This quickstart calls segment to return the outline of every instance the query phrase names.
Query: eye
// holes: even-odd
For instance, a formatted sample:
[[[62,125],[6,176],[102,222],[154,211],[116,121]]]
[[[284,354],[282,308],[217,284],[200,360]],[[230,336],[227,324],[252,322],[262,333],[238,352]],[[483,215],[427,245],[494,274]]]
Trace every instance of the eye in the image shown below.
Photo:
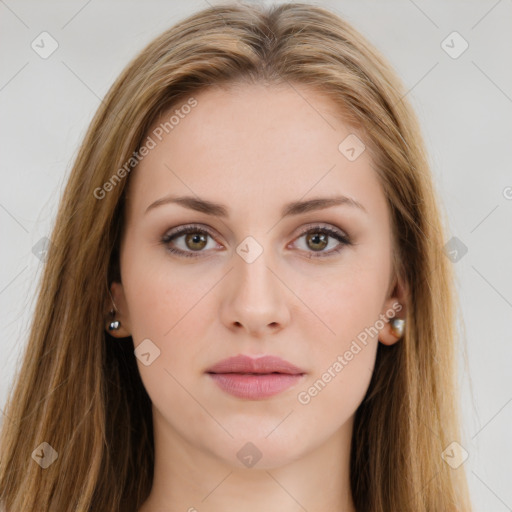
[[[208,237],[212,238],[210,233],[202,227],[194,225],[187,225],[185,226],[181,226],[166,234],[161,240],[169,252],[182,256],[189,257],[196,257],[201,255],[200,253],[208,246]],[[183,239],[181,244],[176,244],[183,246],[180,248],[172,247],[171,242],[176,243],[179,239]]]
[[[305,251],[311,253],[306,257],[310,258],[327,257],[340,252],[344,246],[352,244],[348,236],[342,232],[326,226],[317,225],[311,226],[299,236],[296,240],[299,240],[305,236]],[[326,251],[324,249],[329,246],[329,239],[337,241],[338,243],[335,247],[330,250]],[[312,252],[308,251],[310,248]]]
[[[161,241],[168,251],[179,256],[190,257],[196,257],[201,255],[208,247],[208,238],[214,239],[209,231],[197,225],[185,225],[177,228],[166,234],[162,237]],[[326,226],[315,225],[302,232],[296,240],[299,240],[304,237],[306,245],[304,251],[310,253],[309,258],[326,257],[340,252],[344,246],[352,244],[348,236],[342,232]],[[335,247],[328,251],[323,250],[330,244],[330,239],[336,241]]]

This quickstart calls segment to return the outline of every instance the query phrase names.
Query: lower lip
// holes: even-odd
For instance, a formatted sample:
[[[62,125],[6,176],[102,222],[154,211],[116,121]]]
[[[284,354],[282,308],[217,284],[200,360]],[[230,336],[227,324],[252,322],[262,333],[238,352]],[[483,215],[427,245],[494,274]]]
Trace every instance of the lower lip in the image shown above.
[[[304,374],[281,374],[277,373],[265,374],[240,374],[234,373],[216,374],[212,373],[208,374],[222,390],[236,397],[255,400],[262,399],[278,394],[297,384]]]

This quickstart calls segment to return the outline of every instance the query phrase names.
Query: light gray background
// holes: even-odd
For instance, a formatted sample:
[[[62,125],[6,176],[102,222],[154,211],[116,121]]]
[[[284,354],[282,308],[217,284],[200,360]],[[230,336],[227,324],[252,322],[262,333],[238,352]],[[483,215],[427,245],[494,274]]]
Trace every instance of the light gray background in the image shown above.
[[[409,90],[408,95],[420,118],[435,178],[449,217],[450,237],[455,236],[468,248],[467,253],[455,264],[462,307],[461,335],[467,340],[468,352],[460,355],[464,434],[462,444],[470,455],[465,462],[476,511],[497,512],[512,510],[512,441],[509,434],[512,423],[511,325],[512,313],[512,168],[512,1],[337,1],[314,2],[341,14],[375,44],[393,64]],[[42,263],[31,250],[42,237],[49,236],[59,198],[81,140],[99,102],[123,67],[146,43],[181,18],[216,1],[55,1],[51,2],[0,0],[0,119],[1,161],[0,216],[1,255],[0,276],[0,406],[4,404],[26,340]],[[469,43],[469,48],[456,59],[449,57],[440,43],[455,30]],[[44,60],[31,47],[31,43],[45,30],[58,42],[58,50]]]

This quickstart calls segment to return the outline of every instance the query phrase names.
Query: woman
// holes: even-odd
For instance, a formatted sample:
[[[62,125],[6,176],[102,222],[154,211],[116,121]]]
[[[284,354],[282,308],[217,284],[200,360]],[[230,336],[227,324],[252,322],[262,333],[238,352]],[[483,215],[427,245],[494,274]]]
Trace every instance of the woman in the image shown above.
[[[272,510],[295,511],[469,511],[470,506],[463,465],[446,464],[445,450],[460,441],[455,382],[454,300],[450,264],[443,252],[444,236],[440,213],[417,120],[406,100],[402,85],[385,59],[346,22],[323,8],[297,3],[267,8],[227,5],[208,8],[175,25],[146,47],[115,82],[91,124],[62,198],[23,364],[5,411],[1,442],[0,499],[6,510],[169,511]]]

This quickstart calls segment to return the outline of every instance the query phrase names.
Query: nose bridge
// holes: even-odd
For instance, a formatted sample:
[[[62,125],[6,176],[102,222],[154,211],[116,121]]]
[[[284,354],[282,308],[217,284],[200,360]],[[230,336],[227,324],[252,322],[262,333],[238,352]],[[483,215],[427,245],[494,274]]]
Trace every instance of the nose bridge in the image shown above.
[[[230,275],[231,284],[230,288],[231,292],[229,298],[224,306],[227,313],[226,321],[231,325],[235,324],[244,326],[248,330],[254,332],[278,325],[283,326],[288,318],[288,309],[286,305],[285,287],[275,275],[275,259],[268,247],[263,248],[263,244],[252,237],[248,237],[235,249],[237,253],[234,257],[234,268]]]
[[[264,249],[262,243],[258,242],[252,237],[247,237],[236,249],[237,254],[235,258],[235,270],[233,278],[236,280],[236,291],[239,300],[244,300],[253,303],[250,308],[260,307],[257,309],[263,309],[263,304],[275,299],[277,281],[270,271],[272,256],[268,247]]]

